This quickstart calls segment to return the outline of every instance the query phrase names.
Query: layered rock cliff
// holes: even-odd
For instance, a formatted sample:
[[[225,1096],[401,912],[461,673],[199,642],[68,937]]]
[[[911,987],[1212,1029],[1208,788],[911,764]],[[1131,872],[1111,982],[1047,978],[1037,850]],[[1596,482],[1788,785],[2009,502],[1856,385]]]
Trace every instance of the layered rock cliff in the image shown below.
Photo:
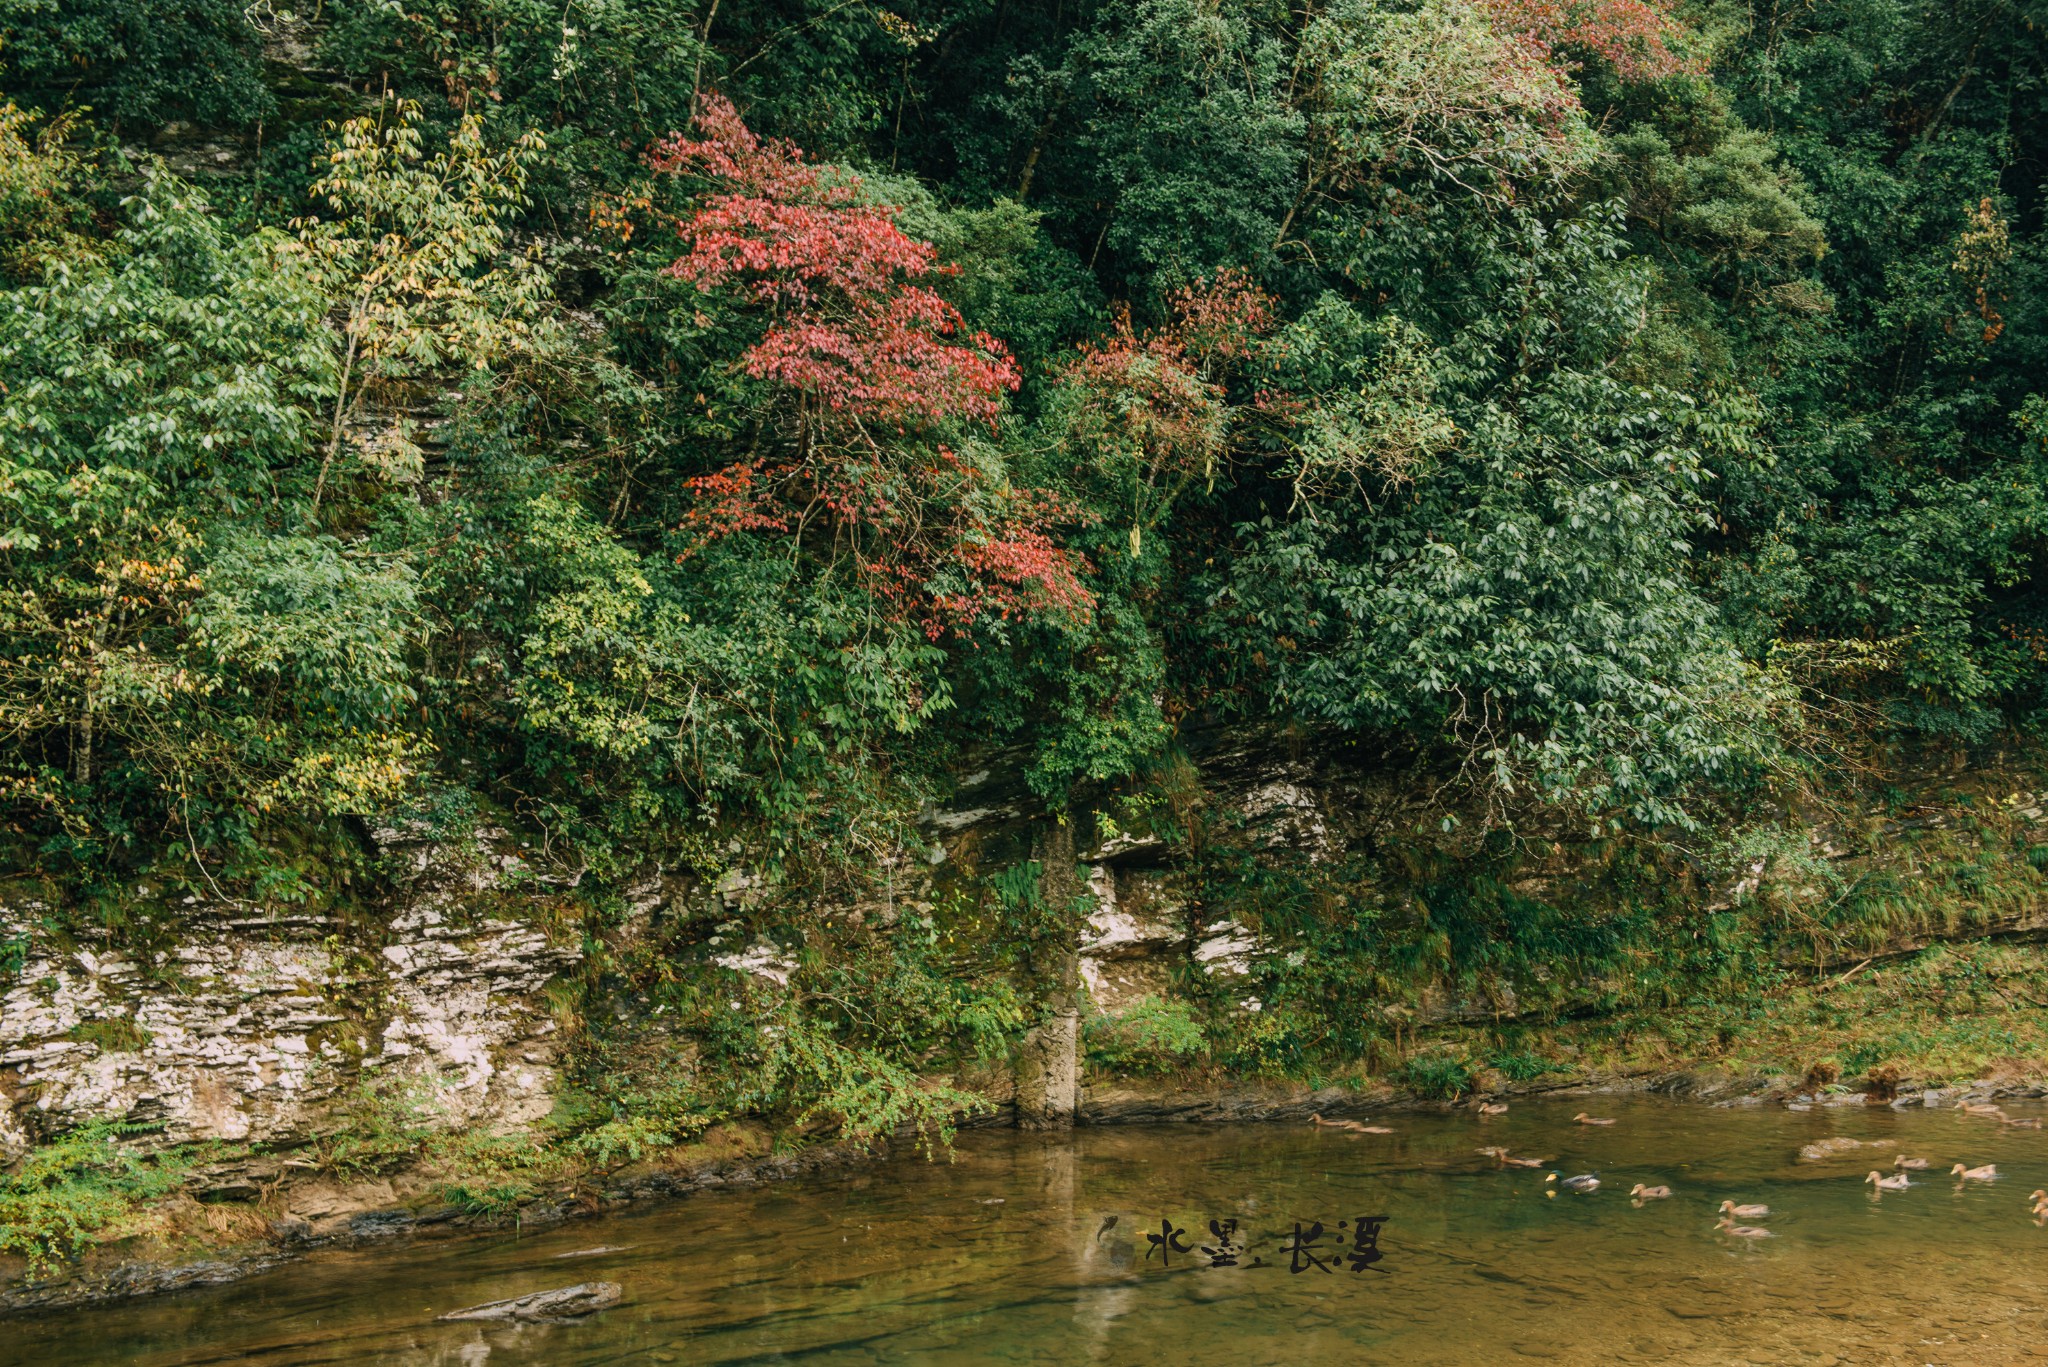
[[[583,955],[569,888],[536,875],[511,834],[493,828],[437,841],[416,830],[375,833],[388,875],[382,893],[354,911],[350,925],[276,908],[198,903],[177,907],[178,937],[148,960],[24,900],[0,905],[0,943],[16,949],[0,1012],[0,1161],[93,1119],[149,1126],[148,1144],[217,1139],[282,1148],[345,1127],[365,1087],[404,1081],[425,1124],[519,1131],[554,1110],[572,1011],[550,1003],[605,989],[572,982]],[[1791,944],[1786,957],[1804,972],[1905,954],[1947,936],[2048,936],[2048,905],[2026,856],[2048,827],[2043,804],[2004,769],[1919,775],[1930,800],[1785,814],[1783,849],[1710,866],[1673,857],[1663,871],[1702,919],[1770,897],[1811,920],[1852,886],[1894,885],[1902,911],[1858,932]],[[1456,859],[1463,836],[1443,834],[1429,785],[1365,757],[1264,732],[1213,732],[1192,737],[1182,786],[1211,841],[1260,866],[1311,869],[1346,861],[1390,918],[1428,916],[1415,880],[1388,866],[1387,851],[1424,845]],[[1077,812],[1076,858],[1088,898],[1077,936],[1084,1016],[1110,1016],[1172,993],[1176,975],[1200,974],[1246,1017],[1262,1011],[1250,968],[1289,947],[1208,896],[1186,839]],[[893,895],[910,903],[950,880],[971,880],[1027,859],[1049,818],[1031,800],[1014,755],[992,754],[959,778],[951,800],[924,813],[928,849],[905,863]],[[1559,985],[1540,964],[1478,984],[1424,972],[1394,1000],[1358,1004],[1412,1030],[1517,1019],[1519,991],[1543,988],[1537,1014],[1600,1009],[1614,985],[1597,979]],[[1512,872],[1516,894],[1565,909],[1592,908],[1604,838],[1539,812],[1522,821]],[[686,902],[713,901],[738,912],[757,889],[745,872],[710,886],[654,871],[630,892],[628,933]],[[779,986],[792,967],[783,950],[764,942],[728,945],[714,962]]]

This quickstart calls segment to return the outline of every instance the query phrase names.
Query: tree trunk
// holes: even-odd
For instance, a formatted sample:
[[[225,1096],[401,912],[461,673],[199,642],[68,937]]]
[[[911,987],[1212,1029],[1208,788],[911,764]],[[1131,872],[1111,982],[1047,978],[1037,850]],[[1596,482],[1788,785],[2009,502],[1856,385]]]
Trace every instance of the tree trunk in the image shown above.
[[[351,325],[344,364],[339,383],[329,443],[318,471],[312,504],[312,516],[317,516],[324,494],[324,487],[337,454],[342,437],[348,390],[359,341],[359,333]]]
[[[92,694],[88,691],[86,706],[76,729],[76,739],[74,747],[74,775],[76,783],[82,788],[90,785],[93,775],[93,757],[94,727]]]
[[[1017,1127],[1032,1130],[1054,1130],[1072,1128],[1079,1101],[1079,1011],[1071,1010],[1056,1013],[1026,1033],[1019,1058],[1017,1074]]]
[[[1076,906],[1084,889],[1076,877],[1072,826],[1058,821],[1042,841],[1040,895],[1059,929],[1051,950],[1038,963],[1041,990],[1048,1009],[1047,1019],[1027,1032],[1018,1060],[1016,1082],[1017,1122],[1020,1128],[1044,1130],[1071,1128],[1078,1108],[1080,1085],[1080,982]]]
[[[1063,86],[1042,124],[1035,132],[1032,144],[1027,154],[1014,198],[1022,205],[1028,197],[1038,162],[1047,141],[1054,129],[1067,101],[1068,91]]]
[[[90,786],[94,771],[95,717],[100,698],[101,657],[110,623],[118,603],[119,581],[116,577],[108,582],[100,613],[93,630],[83,682],[83,701],[74,744],[73,765],[75,781],[82,787]]]

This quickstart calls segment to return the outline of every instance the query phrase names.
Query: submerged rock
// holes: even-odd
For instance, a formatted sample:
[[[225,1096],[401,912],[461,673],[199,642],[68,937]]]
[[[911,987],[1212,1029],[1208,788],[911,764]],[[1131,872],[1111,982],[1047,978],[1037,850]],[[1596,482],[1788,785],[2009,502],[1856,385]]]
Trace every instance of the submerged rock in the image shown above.
[[[539,1321],[573,1319],[616,1306],[623,1298],[622,1288],[615,1282],[595,1281],[482,1304],[443,1314],[438,1320],[506,1320]]]
[[[1864,1141],[1838,1136],[1812,1142],[1805,1145],[1799,1151],[1800,1161],[1811,1162],[1823,1161],[1863,1148],[1880,1148],[1895,1147],[1897,1141],[1893,1139],[1877,1139]]]

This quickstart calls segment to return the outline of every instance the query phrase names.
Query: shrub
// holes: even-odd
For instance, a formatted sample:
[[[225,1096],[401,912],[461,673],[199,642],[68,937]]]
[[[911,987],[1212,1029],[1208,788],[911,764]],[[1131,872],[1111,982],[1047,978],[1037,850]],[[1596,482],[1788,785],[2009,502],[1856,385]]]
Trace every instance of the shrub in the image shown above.
[[[345,1179],[375,1176],[401,1168],[421,1152],[432,1135],[435,1110],[430,1082],[364,1079],[340,1099],[335,1108],[336,1128],[316,1139],[316,1150],[321,1168]]]
[[[120,1145],[120,1139],[148,1131],[148,1127],[116,1122],[97,1122],[81,1127],[53,1143],[32,1150],[13,1173],[0,1176],[0,1252],[26,1257],[32,1274],[45,1276],[62,1261],[76,1256],[100,1234],[132,1215],[142,1204],[173,1193],[182,1182],[185,1165],[176,1154],[142,1155]]]
[[[1085,1027],[1085,1044],[1089,1061],[1102,1067],[1129,1072],[1168,1072],[1206,1053],[1207,1041],[1201,1025],[1186,1002],[1146,997],[1124,1012],[1092,1018]]]
[[[151,1041],[151,1034],[128,1017],[104,1017],[81,1022],[69,1031],[67,1037],[75,1041],[93,1044],[106,1053],[139,1052]]]
[[[606,1122],[565,1141],[564,1148],[588,1164],[595,1173],[608,1173],[626,1165],[642,1161],[649,1152],[675,1144],[676,1139],[660,1121],[651,1117],[625,1116]]]
[[[1487,1058],[1487,1065],[1511,1081],[1528,1082],[1547,1073],[1561,1070],[1531,1053],[1521,1052],[1499,1051]]]
[[[442,1187],[443,1199],[467,1218],[487,1222],[496,1222],[515,1215],[520,1206],[534,1198],[537,1189],[529,1182],[518,1179],[507,1179],[487,1184],[469,1185],[458,1183]]]
[[[1469,1064],[1461,1058],[1443,1055],[1412,1058],[1396,1073],[1397,1080],[1419,1096],[1432,1099],[1455,1100],[1471,1089],[1474,1078]]]

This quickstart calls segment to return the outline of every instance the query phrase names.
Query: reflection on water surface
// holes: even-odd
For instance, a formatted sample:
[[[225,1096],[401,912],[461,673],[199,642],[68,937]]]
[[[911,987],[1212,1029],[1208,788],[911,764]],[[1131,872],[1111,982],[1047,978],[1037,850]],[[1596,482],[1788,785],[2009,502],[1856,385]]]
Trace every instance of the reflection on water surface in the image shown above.
[[[1606,1100],[1591,1109],[1619,1123],[1591,1129],[1569,1119],[1587,1103],[1516,1103],[1506,1116],[1390,1114],[1387,1137],[1290,1126],[1100,1128],[1054,1142],[1002,1131],[964,1135],[953,1163],[904,1158],[826,1178],[696,1197],[533,1233],[324,1255],[227,1288],[10,1323],[0,1330],[0,1361],[41,1364],[463,1364],[762,1363],[851,1364],[1368,1362],[1437,1367],[1518,1362],[1689,1364],[2009,1364],[2048,1356],[2048,1232],[2027,1215],[2027,1193],[2048,1185],[2048,1135],[1942,1110],[1714,1108],[1649,1100]],[[628,1303],[578,1325],[434,1324],[443,1310],[599,1277],[623,1283]],[[1286,1246],[1296,1224],[1335,1223],[1384,1213],[1379,1269],[1290,1272]],[[1876,1197],[1859,1179],[1898,1152],[1934,1160],[1910,1190]],[[1714,1210],[1726,1198],[1770,1205],[1767,1240],[1717,1233]],[[1798,1161],[1800,1146],[1835,1135],[1897,1144],[1819,1164]],[[1209,1268],[1210,1220],[1234,1220],[1248,1249],[1238,1268]],[[1600,1173],[1598,1193],[1545,1195],[1547,1171]],[[1542,1172],[1499,1167],[1473,1150],[1492,1145],[1557,1161]],[[1998,1165],[2000,1181],[1959,1184],[1943,1174],[1953,1162]],[[1183,1231],[1169,1270],[1146,1239],[1165,1219]],[[1635,1183],[1671,1185],[1672,1198],[1636,1204],[1626,1194]]]

